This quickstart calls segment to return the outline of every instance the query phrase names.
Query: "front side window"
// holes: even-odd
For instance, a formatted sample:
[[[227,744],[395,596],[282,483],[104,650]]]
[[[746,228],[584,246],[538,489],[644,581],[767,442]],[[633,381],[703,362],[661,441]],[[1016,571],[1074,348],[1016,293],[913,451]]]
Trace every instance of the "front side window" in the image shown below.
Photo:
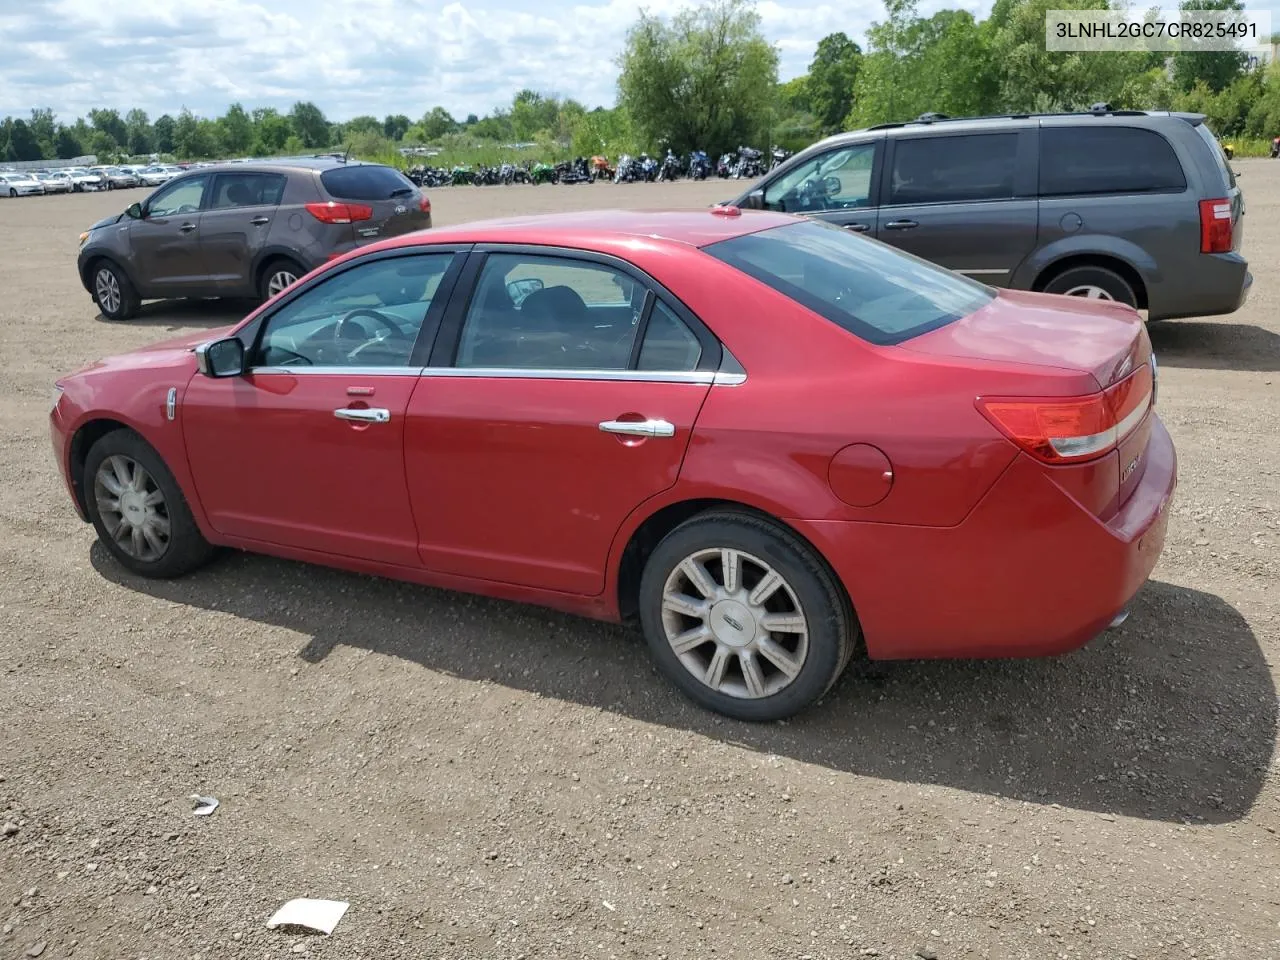
[[[960,136],[934,136],[919,138],[901,138],[895,143],[889,189],[889,204],[899,205],[1011,199],[1014,195],[1018,133]]]
[[[200,209],[208,179],[206,176],[198,176],[177,182],[160,190],[147,204],[147,218],[160,218],[196,212]]]
[[[346,366],[408,367],[432,300],[454,254],[432,253],[375,260],[351,267],[303,292],[268,317],[251,367]]]
[[[765,187],[764,204],[767,209],[785,212],[808,213],[842,209],[854,209],[870,205],[872,168],[878,143],[869,143],[836,148],[798,165]]]
[[[566,369],[622,370],[628,367],[639,318],[644,308],[647,289],[628,275],[608,265],[573,259],[539,255],[493,254],[487,258],[463,326],[456,363],[459,367],[489,367],[555,370]]]
[[[240,207],[278,205],[284,189],[286,177],[282,174],[260,173],[219,174],[215,183],[210,209],[227,209]]]
[[[780,292],[866,341],[882,345],[896,344],[975,312],[996,297],[993,289],[875,240],[860,237],[829,223],[809,220],[709,244],[704,251]]]
[[[1040,195],[1045,197],[1181,192],[1188,186],[1180,163],[1168,141],[1156,132],[1134,127],[1106,126],[1074,126],[1070,127],[1042,127],[1040,135]]]

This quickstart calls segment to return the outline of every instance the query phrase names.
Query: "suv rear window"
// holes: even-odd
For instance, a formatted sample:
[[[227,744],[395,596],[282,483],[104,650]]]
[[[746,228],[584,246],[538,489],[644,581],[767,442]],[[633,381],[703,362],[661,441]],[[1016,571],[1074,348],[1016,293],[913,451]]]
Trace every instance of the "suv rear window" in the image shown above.
[[[991,288],[882,243],[852,234],[839,226],[820,221],[805,221],[709,244],[704,251],[778,291],[864,340],[880,345],[893,345],[966,316],[990,303],[996,292]]]
[[[320,177],[323,186],[330,196],[337,200],[351,200],[360,201],[383,200],[411,194],[416,188],[406,177],[391,167],[372,163],[340,167],[324,171]]]
[[[1168,141],[1158,133],[1140,128],[1115,126],[1097,127],[1068,126],[1064,127],[1042,127],[1040,134],[1040,168],[1039,191],[1041,197],[1176,192],[1185,191],[1187,184],[1180,162]]]

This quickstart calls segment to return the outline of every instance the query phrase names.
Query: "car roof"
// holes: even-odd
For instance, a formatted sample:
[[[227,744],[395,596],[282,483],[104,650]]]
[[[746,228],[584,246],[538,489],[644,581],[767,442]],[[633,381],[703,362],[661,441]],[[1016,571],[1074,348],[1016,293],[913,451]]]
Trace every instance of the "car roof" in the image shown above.
[[[460,243],[498,243],[544,245],[604,251],[633,246],[637,240],[675,243],[698,247],[787,224],[802,222],[802,217],[766,211],[742,211],[735,207],[713,207],[708,209],[591,210],[475,221],[455,226],[415,232],[386,240],[364,249],[392,249],[423,244]]]
[[[275,158],[255,160],[229,160],[213,162],[198,168],[193,167],[190,172],[209,171],[246,173],[251,172],[281,172],[311,170],[317,170],[323,172],[334,169],[365,166],[372,167],[381,167],[387,165],[353,160],[345,160],[335,157],[323,155],[318,156]]]

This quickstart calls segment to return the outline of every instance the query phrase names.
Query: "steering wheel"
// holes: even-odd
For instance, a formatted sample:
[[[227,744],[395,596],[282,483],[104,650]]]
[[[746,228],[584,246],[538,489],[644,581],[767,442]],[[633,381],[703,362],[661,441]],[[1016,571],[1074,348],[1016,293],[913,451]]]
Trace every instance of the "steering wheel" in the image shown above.
[[[357,339],[348,333],[348,326],[358,317],[366,317],[372,319],[380,328],[370,338],[362,324],[358,336],[365,338],[365,342],[361,343],[347,354],[347,360],[354,360],[363,350],[372,345],[384,343],[390,340],[403,341],[407,339],[395,322],[383,314],[370,308],[358,308],[350,311],[341,318],[335,326],[333,337],[336,346],[344,340]]]

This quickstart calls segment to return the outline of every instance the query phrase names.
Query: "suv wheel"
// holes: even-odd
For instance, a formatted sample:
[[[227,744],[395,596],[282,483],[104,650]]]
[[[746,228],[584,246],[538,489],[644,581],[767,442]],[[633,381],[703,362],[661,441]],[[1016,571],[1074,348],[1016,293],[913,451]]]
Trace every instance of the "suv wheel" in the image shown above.
[[[277,259],[266,265],[262,272],[259,284],[259,293],[262,300],[268,300],[296,282],[307,272],[292,261],[285,259]]]
[[[858,636],[857,622],[847,599],[825,566],[799,538],[779,526],[749,514],[719,510],[690,519],[667,535],[652,551],[641,577],[639,611],[645,637],[661,671],[690,698],[710,710],[741,720],[768,721],[784,719],[808,707],[828,692],[849,662]]]
[[[107,260],[99,260],[91,267],[93,298],[103,316],[110,320],[117,321],[127,320],[136,313],[140,304],[139,299],[127,276],[117,265]]]
[[[1136,307],[1137,298],[1131,285],[1119,274],[1107,268],[1096,266],[1082,266],[1068,269],[1049,280],[1042,292],[1094,299],[1118,301]]]

